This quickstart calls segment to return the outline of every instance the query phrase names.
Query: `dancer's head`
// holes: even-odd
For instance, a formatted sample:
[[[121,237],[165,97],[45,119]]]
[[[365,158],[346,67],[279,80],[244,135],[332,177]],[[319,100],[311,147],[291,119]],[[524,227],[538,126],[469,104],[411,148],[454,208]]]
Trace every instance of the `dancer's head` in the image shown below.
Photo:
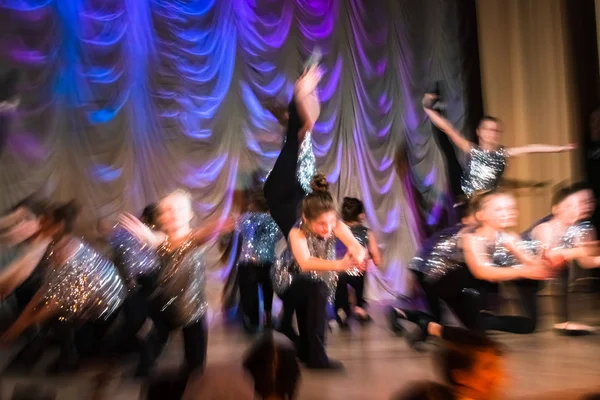
[[[477,130],[477,135],[479,140],[479,144],[485,146],[490,146],[495,147],[499,145],[502,132],[501,122],[498,118],[490,116],[484,116],[480,121]]]
[[[572,195],[571,188],[562,184],[555,187],[552,199],[552,209],[551,207],[552,217],[566,224],[571,224],[577,221],[577,210],[574,205],[575,200]]]
[[[478,224],[498,230],[506,229],[515,226],[517,222],[518,211],[516,201],[513,196],[506,192],[499,190],[495,190],[480,193],[473,197],[472,202],[473,211]]]
[[[348,197],[343,198],[342,211],[342,218],[344,222],[351,223],[362,222],[365,216],[364,213],[364,206],[362,201],[356,198]]]
[[[329,186],[327,179],[323,174],[317,174],[312,178],[311,187],[313,192],[305,197],[302,204],[302,218],[308,229],[318,236],[325,238],[330,236],[337,223],[337,209],[336,204],[332,196],[328,190]]]
[[[580,182],[572,185],[571,188],[571,192],[577,212],[577,220],[581,221],[590,219],[594,214],[596,210],[596,201],[594,192],[590,186],[585,182]]]
[[[140,217],[140,221],[146,225],[150,227],[152,227],[156,226],[156,222],[157,204],[153,203],[148,205],[143,209],[143,210]]]
[[[504,371],[502,355],[499,345],[482,334],[459,328],[452,328],[456,333],[456,337],[446,338],[437,354],[436,363],[443,377],[454,389],[455,394],[463,398],[468,398],[476,400],[488,400],[498,398],[499,392],[504,379]]]
[[[264,191],[262,187],[259,187],[251,192],[249,195],[249,203],[248,207],[249,211],[254,212],[268,212],[269,210],[268,204],[264,194]]]
[[[191,222],[194,217],[192,206],[192,198],[190,193],[182,189],[178,189],[161,199],[158,205],[158,213],[157,220],[160,227],[167,235],[171,235],[185,234],[189,231]]]
[[[256,393],[263,399],[268,400],[280,400],[293,399],[300,379],[300,368],[296,357],[296,353],[294,345],[288,338],[280,334],[270,331],[268,331],[255,342],[249,350],[244,359],[244,367],[250,374],[254,381]]]
[[[80,206],[73,200],[66,203],[61,204],[55,207],[48,213],[46,222],[44,225],[44,230],[48,236],[50,236],[57,240],[64,236],[72,233],[74,229],[76,220],[80,211]]]

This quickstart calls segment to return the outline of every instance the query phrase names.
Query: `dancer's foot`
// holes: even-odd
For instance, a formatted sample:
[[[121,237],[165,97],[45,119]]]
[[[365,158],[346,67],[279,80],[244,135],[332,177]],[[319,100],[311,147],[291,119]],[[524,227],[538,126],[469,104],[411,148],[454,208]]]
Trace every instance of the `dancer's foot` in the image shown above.
[[[362,325],[366,324],[372,321],[372,317],[368,314],[366,310],[361,307],[355,307],[353,311],[356,318],[358,322]]]
[[[343,330],[348,330],[349,328],[348,320],[348,316],[345,311],[341,309],[337,311],[336,316],[336,320],[340,329]]]
[[[589,335],[595,332],[596,329],[588,325],[570,322],[563,322],[565,323],[554,324],[554,331],[559,334],[567,336],[582,336]]]
[[[395,333],[396,335],[401,336],[405,333],[404,327],[400,324],[399,319],[406,319],[406,315],[399,309],[392,306],[389,306],[386,312],[387,317],[388,321],[388,325],[391,331]]]
[[[327,363],[323,364],[308,364],[305,366],[309,369],[314,370],[328,371],[335,372],[342,372],[345,370],[344,366],[340,361],[333,359],[330,358]]]

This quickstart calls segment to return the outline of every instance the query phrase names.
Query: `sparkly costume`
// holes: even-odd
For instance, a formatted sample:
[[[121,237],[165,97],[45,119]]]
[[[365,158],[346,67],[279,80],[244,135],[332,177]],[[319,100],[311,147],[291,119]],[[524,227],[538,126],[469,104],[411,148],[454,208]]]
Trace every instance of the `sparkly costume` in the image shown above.
[[[236,230],[240,233],[242,242],[237,264],[237,272],[240,295],[240,302],[242,307],[244,328],[250,333],[255,333],[260,324],[260,317],[258,292],[259,284],[263,294],[263,303],[266,316],[266,324],[270,323],[273,295],[272,282],[270,276],[270,271],[275,259],[275,245],[283,237],[278,226],[269,213],[253,212],[243,214],[238,222]]]
[[[275,259],[275,249],[276,243],[283,237],[276,223],[268,213],[252,212],[248,212],[243,214],[237,224],[236,230],[242,235],[243,239],[241,250],[237,263],[272,263]]]
[[[155,272],[159,265],[159,261],[158,256],[153,249],[140,243],[131,233],[121,227],[117,227],[112,234],[110,240],[110,245],[113,250],[115,264],[126,282],[131,285],[135,285],[140,277]]]
[[[535,329],[536,309],[535,302],[532,307],[529,301],[523,305],[528,316],[498,316],[480,313],[484,304],[486,286],[487,282],[476,279],[471,273],[461,255],[462,251],[460,246],[464,228],[457,231],[458,225],[437,236],[435,240],[426,247],[430,250],[421,253],[413,261],[410,267],[422,289],[429,305],[430,313],[411,310],[402,310],[400,314],[419,325],[425,336],[428,322],[441,322],[441,311],[440,300],[443,300],[465,326],[470,329],[497,330],[516,333],[530,333]],[[475,239],[484,241],[484,255],[489,258],[494,266],[501,267],[495,262],[500,262],[507,267],[513,263],[515,258],[510,258],[503,248],[506,239],[503,234],[499,234],[491,244],[485,238],[474,235]],[[518,287],[520,295],[525,294],[528,300],[535,299],[536,286],[530,284],[538,282],[525,281]]]
[[[305,134],[302,142],[300,146],[300,151],[298,156],[297,177],[299,183],[306,194],[310,194],[312,190],[310,185],[313,177],[317,174],[316,165],[316,159],[314,155],[312,143],[312,133],[308,130]]]
[[[72,239],[65,246],[73,247],[72,251],[64,264],[58,265],[54,260],[55,252],[48,253],[51,266],[45,279],[45,291],[44,304],[49,307],[55,307],[59,310],[60,320],[66,320],[80,319],[87,320],[107,319],[122,305],[127,291],[115,266],[109,261],[101,256],[87,244]]]
[[[278,295],[282,295],[292,284],[296,276],[301,275],[312,280],[324,282],[329,290],[328,299],[332,302],[335,291],[338,277],[337,272],[333,271],[302,271],[293,257],[290,244],[281,258],[276,261],[272,270],[272,278],[275,290]],[[328,239],[323,239],[318,237],[303,227],[303,224],[299,223],[298,226],[305,234],[309,251],[312,257],[328,260],[336,260],[335,243],[335,236],[331,235]]]
[[[475,193],[479,191],[495,189],[498,185],[507,164],[507,159],[508,155],[506,149],[500,148],[496,150],[490,151],[482,149],[478,146],[473,144],[469,153],[467,166],[461,179],[461,187],[464,193],[467,197],[471,197]]]
[[[166,312],[170,317],[172,324],[176,326],[186,326],[198,322],[206,313],[208,306],[205,296],[206,275],[204,255],[205,249],[195,244],[192,239],[188,239],[177,248],[172,248],[168,238],[158,250],[162,263],[158,281],[158,296],[163,305],[161,311]]]

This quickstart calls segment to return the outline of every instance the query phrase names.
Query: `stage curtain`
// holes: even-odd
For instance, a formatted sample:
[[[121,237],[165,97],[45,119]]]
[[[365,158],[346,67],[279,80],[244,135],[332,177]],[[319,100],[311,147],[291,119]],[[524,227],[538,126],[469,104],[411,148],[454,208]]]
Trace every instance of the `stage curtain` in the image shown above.
[[[485,113],[501,118],[504,123],[504,146],[515,146],[540,143],[560,145],[577,142],[581,127],[576,114],[578,104],[573,83],[573,67],[566,18],[566,0],[477,0],[477,11],[483,99]],[[570,181],[582,175],[581,166],[576,157],[582,157],[581,151],[570,153],[530,155],[510,159],[507,177],[524,186],[514,192],[518,195],[520,212],[520,227],[525,228],[536,219],[549,214],[552,186],[563,181]],[[533,183],[548,183],[542,188],[531,188]]]
[[[319,88],[323,111],[314,131],[314,146],[319,169],[329,176],[335,197],[354,196],[365,201],[367,221],[382,245],[385,266],[382,272],[372,271],[380,290],[372,296],[382,298],[405,292],[406,266],[418,245],[421,220],[433,224],[447,202],[447,180],[443,158],[421,106],[421,96],[432,81],[443,81],[449,117],[460,129],[470,117],[465,85],[472,72],[465,48],[460,8],[473,2],[448,0],[281,0],[204,0],[198,1],[152,0],[6,0],[0,3],[0,34],[5,61],[24,72],[20,86],[24,100],[5,141],[0,160],[0,208],[5,209],[36,190],[56,200],[78,199],[85,207],[79,225],[86,238],[95,237],[95,219],[125,210],[137,214],[145,205],[182,186],[192,192],[199,221],[209,216],[227,216],[235,209],[234,192],[244,189],[256,169],[265,175],[272,166],[282,145],[282,130],[261,104],[270,97],[288,103],[294,82],[311,50],[318,45],[323,52],[324,78]],[[408,154],[410,173],[401,177],[395,172],[395,159],[400,148]],[[416,206],[406,187],[414,188],[425,200],[425,211]],[[216,269],[215,276],[222,280],[228,269]]]

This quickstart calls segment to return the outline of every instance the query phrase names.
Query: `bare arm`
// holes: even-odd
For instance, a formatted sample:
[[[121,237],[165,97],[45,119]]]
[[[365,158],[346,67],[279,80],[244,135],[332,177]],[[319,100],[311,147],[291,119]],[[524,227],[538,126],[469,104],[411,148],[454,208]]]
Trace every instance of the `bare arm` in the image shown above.
[[[528,154],[537,153],[554,153],[565,152],[573,150],[577,147],[573,145],[558,146],[541,144],[532,144],[526,146],[507,148],[507,154],[512,157],[517,156]]]
[[[10,213],[1,217],[0,218],[0,230],[9,228],[11,226],[15,224],[21,219],[25,216],[25,212],[23,208],[18,208]]]
[[[6,267],[0,275],[0,297],[4,298],[10,294],[21,284],[28,278],[35,269],[44,255],[51,240],[39,240],[24,250],[24,254]]]
[[[378,267],[380,267],[382,263],[382,259],[379,250],[378,244],[375,237],[372,232],[369,232],[368,241],[368,246],[371,257],[374,265]]]
[[[316,90],[318,84],[321,78],[321,72],[318,66],[313,66],[301,77],[297,80],[295,87],[295,96],[294,96],[298,113],[303,123],[301,130],[301,135],[306,132],[312,130],[320,114],[320,104]]]
[[[346,256],[343,260],[337,260],[333,261],[320,259],[321,258],[312,257],[309,251],[304,233],[297,228],[293,228],[290,232],[289,236],[292,252],[297,263],[303,271],[340,271],[348,269],[350,265]]]
[[[204,244],[214,238],[219,236],[223,234],[231,233],[235,228],[236,220],[234,217],[230,217],[223,222],[219,219],[215,219],[211,221],[204,223],[202,227],[195,229],[193,233],[193,237],[195,242],[200,245]]]
[[[595,242],[596,238],[595,232],[590,232],[586,238],[584,238],[576,243],[576,248],[560,249],[555,250],[549,249],[547,257],[567,261],[577,261],[582,268],[595,268],[600,266],[600,257],[593,253],[598,250]],[[552,228],[547,222],[537,227],[532,231],[532,236],[537,240],[547,247],[553,246],[553,235]]]
[[[165,241],[166,237],[165,233],[154,231],[152,230],[132,215],[126,213],[120,216],[119,221],[120,225],[134,236],[139,241],[153,248],[157,248]]]
[[[483,243],[471,234],[468,234],[464,239],[464,246],[465,258],[468,268],[475,278],[492,282],[496,282],[512,280],[523,278],[530,278],[525,272],[530,268],[515,269],[517,268],[502,268],[496,267],[490,258],[486,254]]]
[[[424,106],[424,111],[434,125],[448,136],[451,141],[462,151],[465,153],[469,153],[471,149],[472,143],[469,141],[459,132],[456,129],[447,119],[443,117],[437,112],[431,109]],[[429,99],[432,95],[426,95],[423,101],[424,105]]]

